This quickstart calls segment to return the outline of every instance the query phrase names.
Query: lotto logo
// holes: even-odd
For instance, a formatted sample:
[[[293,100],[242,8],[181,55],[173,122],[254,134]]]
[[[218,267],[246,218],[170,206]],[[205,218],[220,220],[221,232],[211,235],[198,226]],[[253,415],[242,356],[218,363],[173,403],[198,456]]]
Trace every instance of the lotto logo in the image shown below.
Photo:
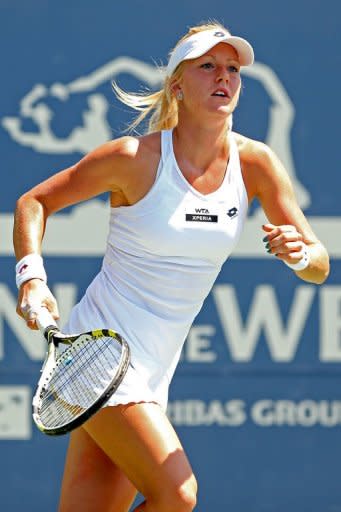
[[[227,216],[228,214],[229,218],[233,218],[237,216],[238,212],[238,209],[235,207],[228,209]]]

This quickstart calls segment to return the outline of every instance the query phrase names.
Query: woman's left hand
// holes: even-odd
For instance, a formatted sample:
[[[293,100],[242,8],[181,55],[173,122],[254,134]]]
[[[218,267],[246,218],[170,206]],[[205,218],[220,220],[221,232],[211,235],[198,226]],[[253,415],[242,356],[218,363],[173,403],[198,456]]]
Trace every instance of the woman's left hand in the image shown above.
[[[278,258],[291,264],[299,262],[304,257],[303,249],[305,245],[304,243],[302,234],[298,232],[295,226],[291,225],[283,225],[277,226],[269,223],[262,226],[267,235],[262,239],[265,244],[265,248],[269,253],[273,254]]]

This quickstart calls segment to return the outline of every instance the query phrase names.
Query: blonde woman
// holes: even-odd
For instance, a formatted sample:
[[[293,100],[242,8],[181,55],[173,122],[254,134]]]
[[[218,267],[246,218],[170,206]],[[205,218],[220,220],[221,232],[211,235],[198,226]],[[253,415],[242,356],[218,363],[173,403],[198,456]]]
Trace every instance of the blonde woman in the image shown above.
[[[57,304],[47,286],[41,253],[41,245],[47,217],[58,210],[107,191],[111,193],[110,231],[102,268],[72,312],[66,329],[74,332],[92,329],[105,324],[123,334],[131,345],[132,364],[122,385],[106,406],[83,426],[71,434],[60,500],[60,512],[79,510],[83,512],[128,511],[138,490],[146,500],[136,508],[136,512],[189,512],[195,508],[197,487],[196,480],[181,443],[166,415],[168,387],[178,362],[182,346],[191,325],[220,270],[240,236],[250,201],[258,197],[269,221],[260,232],[268,251],[274,254],[303,280],[322,284],[329,272],[328,254],[312,231],[297,203],[287,174],[279,160],[266,145],[233,132],[230,127],[241,89],[240,67],[252,64],[254,58],[252,46],[244,39],[232,36],[221,24],[213,23],[192,28],[178,43],[170,55],[162,91],[148,95],[130,95],[115,87],[122,101],[141,111],[134,125],[150,114],[149,134],[140,137],[127,136],[108,142],[89,154],[78,163],[43,182],[22,196],[18,201],[15,219],[14,242],[18,261],[17,283],[20,290],[17,310],[31,328],[35,328],[36,304],[45,305],[58,318]]]

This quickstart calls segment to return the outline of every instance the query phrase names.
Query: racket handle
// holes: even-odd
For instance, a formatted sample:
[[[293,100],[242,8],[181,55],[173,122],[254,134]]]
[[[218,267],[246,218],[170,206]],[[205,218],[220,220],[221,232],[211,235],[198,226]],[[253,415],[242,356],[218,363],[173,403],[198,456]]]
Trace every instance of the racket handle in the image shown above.
[[[46,307],[41,307],[43,308],[40,308],[37,314],[36,321],[39,328],[42,333],[44,334],[47,328],[52,327],[57,327],[56,321],[54,319],[51,314]]]

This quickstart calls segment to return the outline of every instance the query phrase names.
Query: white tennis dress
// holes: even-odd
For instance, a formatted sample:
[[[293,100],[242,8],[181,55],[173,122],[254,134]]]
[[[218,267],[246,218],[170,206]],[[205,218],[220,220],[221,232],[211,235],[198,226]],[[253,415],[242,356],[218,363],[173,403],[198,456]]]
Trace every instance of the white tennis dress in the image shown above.
[[[186,181],[178,166],[173,152],[172,129],[161,133],[161,156],[156,180],[146,196],[132,206],[111,208],[110,226],[106,251],[101,270],[91,283],[82,299],[73,309],[66,330],[73,332],[105,327],[115,330],[125,337],[131,347],[131,365],[125,378],[117,391],[106,405],[113,405],[147,401],[157,402],[166,410],[168,395],[168,387],[178,362],[183,344],[193,321],[200,310],[223,264],[234,248],[240,236],[247,212],[247,196],[241,173],[239,154],[233,133],[230,133],[230,156],[224,180],[218,190],[204,196],[196,190]]]

